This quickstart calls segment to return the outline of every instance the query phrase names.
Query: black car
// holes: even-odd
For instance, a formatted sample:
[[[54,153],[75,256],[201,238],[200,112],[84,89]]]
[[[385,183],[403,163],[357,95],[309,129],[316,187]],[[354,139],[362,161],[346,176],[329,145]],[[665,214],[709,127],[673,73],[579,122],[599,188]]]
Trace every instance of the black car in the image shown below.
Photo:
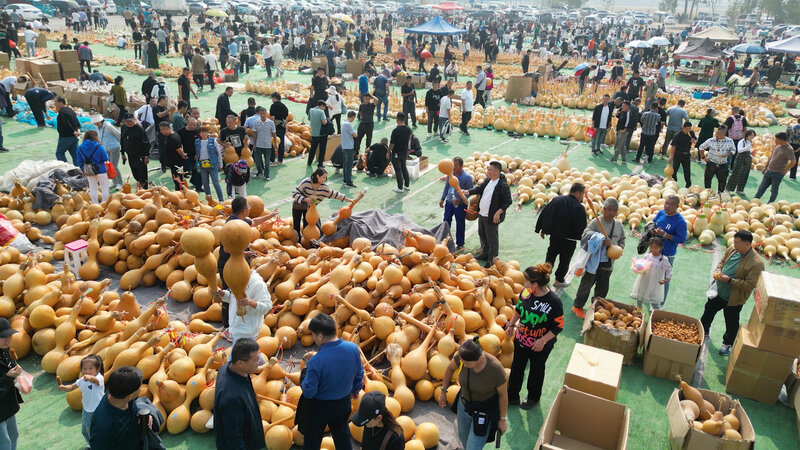
[[[72,0],[50,0],[49,4],[59,11],[59,13],[64,14],[70,13],[72,11],[80,8],[80,5],[76,1]]]

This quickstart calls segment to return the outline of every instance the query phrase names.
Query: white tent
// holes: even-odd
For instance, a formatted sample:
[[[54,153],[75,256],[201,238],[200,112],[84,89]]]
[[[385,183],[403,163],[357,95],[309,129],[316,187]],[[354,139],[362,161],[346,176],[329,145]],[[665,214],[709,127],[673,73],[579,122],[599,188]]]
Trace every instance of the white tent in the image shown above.
[[[776,53],[800,53],[800,34],[792,37],[777,41],[770,42],[766,43],[766,49],[771,52]]]
[[[735,34],[731,32],[726,28],[721,26],[714,26],[689,36],[689,39],[696,40],[702,40],[706,38],[710,39],[712,42],[733,43],[739,42],[739,37]]]

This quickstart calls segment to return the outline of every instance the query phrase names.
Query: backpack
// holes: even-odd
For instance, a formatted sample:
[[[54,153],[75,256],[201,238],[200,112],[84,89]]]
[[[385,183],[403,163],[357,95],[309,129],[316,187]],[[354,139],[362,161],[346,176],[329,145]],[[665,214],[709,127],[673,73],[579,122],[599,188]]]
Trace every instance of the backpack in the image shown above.
[[[84,176],[94,176],[98,175],[99,171],[98,165],[92,162],[92,158],[95,153],[99,147],[98,145],[87,158],[82,166],[82,171]]]
[[[166,96],[165,84],[159,84],[158,87],[159,87],[158,91],[159,97],[162,96]]]
[[[738,116],[740,117],[733,116],[733,122],[730,128],[728,133],[728,137],[732,139],[738,140],[743,138],[743,120],[744,120],[743,116]]]

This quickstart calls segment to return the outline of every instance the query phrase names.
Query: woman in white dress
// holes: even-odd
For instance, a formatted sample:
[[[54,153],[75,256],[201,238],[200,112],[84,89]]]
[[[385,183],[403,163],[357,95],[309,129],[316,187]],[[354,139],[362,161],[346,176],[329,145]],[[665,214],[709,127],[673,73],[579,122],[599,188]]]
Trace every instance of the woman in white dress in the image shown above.
[[[660,309],[664,299],[664,285],[672,278],[672,267],[667,257],[662,254],[663,242],[660,238],[654,238],[649,241],[650,253],[638,261],[642,271],[636,270],[639,274],[632,288],[631,297],[637,300],[637,307],[642,308],[644,304],[648,304],[651,310],[656,310]]]

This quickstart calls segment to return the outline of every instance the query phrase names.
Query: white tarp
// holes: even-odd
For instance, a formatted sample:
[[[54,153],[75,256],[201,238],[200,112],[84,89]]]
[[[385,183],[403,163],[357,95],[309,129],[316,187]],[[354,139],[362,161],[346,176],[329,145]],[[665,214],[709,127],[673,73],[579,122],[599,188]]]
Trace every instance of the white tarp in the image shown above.
[[[18,178],[23,185],[30,189],[36,186],[39,176],[46,174],[55,169],[60,169],[66,172],[76,167],[71,164],[55,160],[49,160],[45,161],[41,160],[23,160],[17,167],[6,172],[0,180],[0,191],[9,192],[13,186],[14,180]]]
[[[766,43],[766,49],[771,52],[778,53],[800,53],[800,35],[798,35],[785,39]]]

